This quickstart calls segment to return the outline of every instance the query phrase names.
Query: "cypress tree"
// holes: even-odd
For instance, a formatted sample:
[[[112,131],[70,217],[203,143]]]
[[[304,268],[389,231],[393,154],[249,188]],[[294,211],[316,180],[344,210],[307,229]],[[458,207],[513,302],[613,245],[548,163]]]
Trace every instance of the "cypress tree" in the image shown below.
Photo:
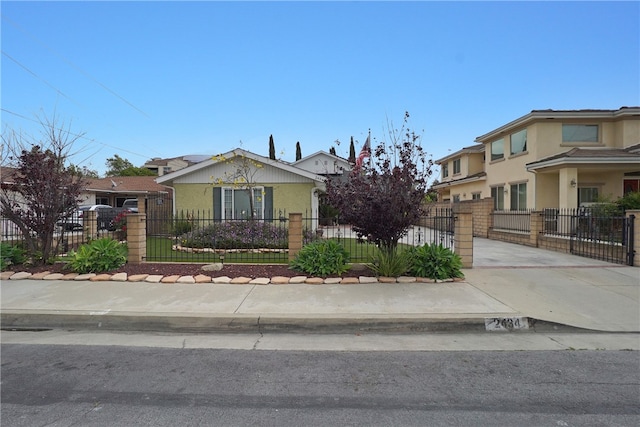
[[[355,149],[354,144],[353,136],[351,136],[350,145],[349,156],[348,161],[351,163],[355,163],[356,159]]]
[[[273,140],[273,135],[270,135],[269,140],[269,158],[273,160],[277,159],[276,158],[274,141]]]
[[[302,157],[301,149],[299,140],[296,144],[296,161],[300,160]]]

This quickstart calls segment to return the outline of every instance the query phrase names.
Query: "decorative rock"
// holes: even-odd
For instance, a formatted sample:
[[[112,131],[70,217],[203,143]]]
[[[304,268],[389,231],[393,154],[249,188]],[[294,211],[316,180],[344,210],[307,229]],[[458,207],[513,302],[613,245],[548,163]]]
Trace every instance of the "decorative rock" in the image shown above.
[[[288,277],[280,276],[275,276],[270,279],[271,284],[287,284],[289,283],[289,279]]]
[[[169,275],[171,276],[166,276],[161,279],[160,282],[163,283],[174,283],[181,277],[178,275]]]
[[[433,283],[436,282],[432,279],[424,277],[416,277],[416,282],[423,283]]]
[[[79,274],[74,272],[72,273],[68,273],[64,275],[61,279],[62,280],[75,280],[75,278],[79,276]]]
[[[137,275],[132,275],[128,276],[127,280],[130,282],[138,282],[143,281],[150,275],[146,274],[135,274]]]
[[[376,277],[362,276],[360,276],[359,279],[359,283],[377,283],[378,281]]]
[[[415,277],[401,276],[397,278],[397,282],[400,283],[414,283],[416,282],[416,278]]]
[[[201,270],[206,271],[219,271],[223,269],[223,264],[221,263],[211,263],[213,264],[209,264],[202,266]]]
[[[50,274],[52,274],[48,271],[44,271],[46,272],[41,272],[33,274],[32,275],[32,276],[28,278],[31,280],[41,280],[46,276]]]
[[[216,284],[228,284],[231,282],[231,278],[230,278],[227,276],[219,276],[221,277],[216,277],[212,278],[212,282]]]
[[[159,283],[163,278],[163,276],[161,275],[148,275],[144,280],[145,282],[152,283]]]
[[[324,279],[316,277],[310,277],[312,278],[307,278],[304,283],[313,285],[324,284]]]
[[[12,275],[16,273],[13,271],[5,271],[0,273],[0,280],[9,280]]]
[[[27,272],[19,272],[10,276],[10,280],[20,280],[24,279],[31,278],[32,274]]]
[[[270,283],[270,279],[266,278],[255,278],[248,283],[252,284],[263,285],[267,285]]]
[[[92,276],[94,277],[89,278],[90,281],[95,281],[93,282],[100,281],[110,281],[112,276],[113,275],[108,274],[104,273],[106,274],[100,274]]]
[[[96,274],[94,273],[88,273],[84,274],[78,274],[73,280],[77,281],[81,281],[90,280],[91,278],[96,276]]]
[[[463,277],[459,278],[461,277],[457,277],[453,278],[453,281],[456,282],[464,282],[465,280],[465,278]]]
[[[350,277],[346,277],[348,278],[343,278],[340,284],[345,285],[355,284],[359,284],[360,282],[358,278]]]
[[[117,273],[110,277],[112,281],[123,282],[127,281],[127,273],[121,272],[122,273]]]
[[[189,276],[182,276],[177,279],[176,283],[195,283],[195,279],[193,276],[187,275]]]
[[[324,279],[324,283],[327,284],[338,284],[341,282],[342,278],[338,277],[331,277],[333,278],[328,278]]]
[[[294,284],[298,284],[305,283],[307,276],[295,276],[289,279],[289,283]]]
[[[395,277],[390,277],[382,276],[384,277],[379,277],[378,280],[381,283],[397,283],[397,281]]]
[[[253,279],[245,277],[240,276],[242,277],[239,277],[231,279],[229,283],[232,284],[247,284]]]
[[[210,283],[211,281],[211,277],[206,275],[201,274],[194,276],[195,283]]]
[[[60,273],[53,273],[43,277],[43,280],[58,280],[64,277],[64,274]]]

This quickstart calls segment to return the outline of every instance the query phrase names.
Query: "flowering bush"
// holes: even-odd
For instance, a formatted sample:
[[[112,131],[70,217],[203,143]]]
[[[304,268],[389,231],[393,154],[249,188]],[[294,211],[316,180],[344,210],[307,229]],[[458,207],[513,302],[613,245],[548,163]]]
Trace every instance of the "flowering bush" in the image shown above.
[[[283,249],[288,247],[288,230],[284,227],[280,227],[271,223],[259,221],[229,221],[227,222],[217,223],[183,234],[180,239],[182,245],[195,248],[209,248],[226,249],[249,248],[264,248]]]
[[[127,226],[126,228],[127,221],[126,216],[130,212],[125,210],[125,211],[120,212],[112,221],[112,230],[121,232],[124,236],[125,239],[126,237]]]

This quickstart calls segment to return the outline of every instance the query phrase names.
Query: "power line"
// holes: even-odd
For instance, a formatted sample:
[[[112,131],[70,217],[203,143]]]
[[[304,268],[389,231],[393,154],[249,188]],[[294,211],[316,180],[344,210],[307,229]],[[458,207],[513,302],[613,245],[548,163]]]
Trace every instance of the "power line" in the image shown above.
[[[129,101],[99,81],[91,75],[52,48],[47,45],[35,36],[7,17],[2,13],[2,19],[7,21],[16,28],[21,31],[62,60],[77,71],[97,84],[105,90],[148,118],[150,118],[149,115]]]

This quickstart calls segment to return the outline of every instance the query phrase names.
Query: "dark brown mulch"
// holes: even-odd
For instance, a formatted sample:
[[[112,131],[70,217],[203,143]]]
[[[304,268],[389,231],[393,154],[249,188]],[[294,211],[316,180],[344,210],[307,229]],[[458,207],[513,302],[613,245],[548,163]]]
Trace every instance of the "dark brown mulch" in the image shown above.
[[[299,271],[289,269],[288,265],[284,264],[224,264],[223,269],[219,271],[206,271],[202,270],[203,264],[154,263],[146,263],[135,265],[127,263],[122,267],[107,273],[113,274],[120,272],[124,272],[128,275],[141,274],[147,274],[167,276],[174,275],[187,276],[189,275],[194,276],[202,274],[214,277],[227,276],[232,278],[237,277],[247,277],[251,278],[264,277],[270,278],[276,276],[292,277],[301,275],[306,276],[309,275]],[[72,271],[64,268],[64,263],[55,263],[57,264],[34,267],[17,265],[8,269],[15,272],[22,271],[36,273],[47,271],[54,273],[68,273]],[[368,270],[356,269],[352,269],[339,276],[344,277],[356,277],[364,275],[374,275]]]

